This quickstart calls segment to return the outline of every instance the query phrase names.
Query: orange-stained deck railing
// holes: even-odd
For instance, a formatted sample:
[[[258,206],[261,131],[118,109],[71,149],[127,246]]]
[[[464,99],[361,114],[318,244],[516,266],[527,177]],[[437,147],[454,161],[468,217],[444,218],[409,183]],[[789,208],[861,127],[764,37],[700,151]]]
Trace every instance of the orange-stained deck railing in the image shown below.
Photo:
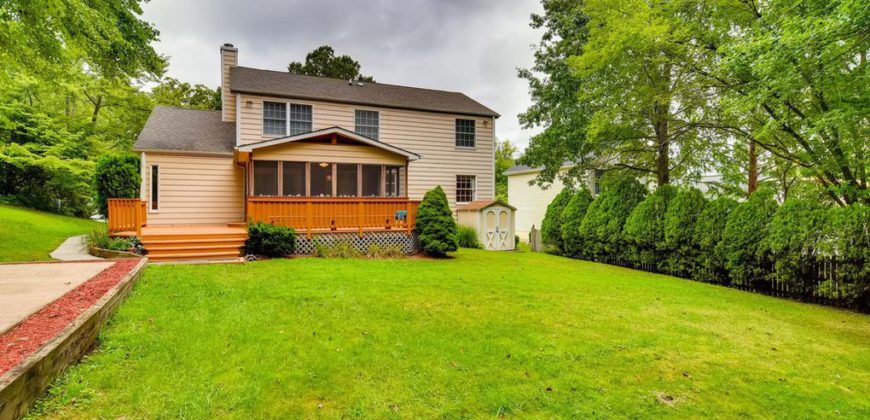
[[[249,221],[270,223],[293,228],[299,232],[305,232],[310,239],[312,233],[327,231],[349,231],[358,232],[360,236],[366,231],[403,230],[409,233],[414,227],[419,201],[412,201],[405,198],[399,198],[287,197],[268,197],[252,196],[247,198],[247,217]]]
[[[146,224],[147,214],[146,202],[139,199],[122,199],[112,198],[107,200],[108,208],[108,232],[135,231],[137,236],[141,236],[141,228]]]

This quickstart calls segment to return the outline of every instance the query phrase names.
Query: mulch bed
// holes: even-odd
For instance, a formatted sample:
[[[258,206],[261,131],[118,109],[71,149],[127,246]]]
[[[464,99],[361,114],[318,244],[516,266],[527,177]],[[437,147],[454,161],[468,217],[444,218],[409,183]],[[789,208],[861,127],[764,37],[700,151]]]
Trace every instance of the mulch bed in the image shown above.
[[[0,335],[0,376],[15,367],[23,360],[53,338],[116,285],[139,263],[140,259],[124,259],[116,262],[93,277],[30,316],[11,329]]]

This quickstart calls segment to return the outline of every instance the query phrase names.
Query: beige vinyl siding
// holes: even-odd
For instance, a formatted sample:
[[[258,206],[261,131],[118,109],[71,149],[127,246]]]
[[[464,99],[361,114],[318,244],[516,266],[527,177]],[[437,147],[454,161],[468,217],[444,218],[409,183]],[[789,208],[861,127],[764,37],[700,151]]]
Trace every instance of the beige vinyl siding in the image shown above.
[[[317,130],[335,126],[354,131],[354,110],[359,109],[380,111],[380,126],[379,141],[422,155],[421,159],[409,163],[409,198],[421,199],[425,192],[440,184],[448,195],[451,206],[455,205],[455,191],[456,175],[472,175],[476,177],[476,199],[494,199],[493,118],[404,110],[313,101],[248,95],[242,94],[239,127],[240,141],[242,145],[277,137],[263,135],[262,124],[262,104],[264,100],[312,105],[313,115],[313,129]],[[476,145],[475,149],[459,148],[455,147],[455,122],[456,118],[476,120]]]
[[[515,213],[515,225],[516,233],[522,242],[528,242],[531,227],[540,228],[548,205],[564,187],[558,176],[546,190],[536,185],[528,185],[538,174],[538,172],[531,172],[522,174],[508,175],[508,195],[509,203],[517,209]]]
[[[234,164],[232,156],[221,157],[147,152],[145,156],[145,173],[148,178],[144,198],[150,198],[150,166],[159,164],[159,209],[148,213],[146,222],[150,225],[180,225],[241,222],[244,220],[243,208],[244,204],[244,170]]]
[[[405,157],[371,146],[340,144],[333,145],[329,144],[296,142],[255,150],[252,157],[257,160],[297,161],[308,162],[353,163],[376,164],[405,165]]]

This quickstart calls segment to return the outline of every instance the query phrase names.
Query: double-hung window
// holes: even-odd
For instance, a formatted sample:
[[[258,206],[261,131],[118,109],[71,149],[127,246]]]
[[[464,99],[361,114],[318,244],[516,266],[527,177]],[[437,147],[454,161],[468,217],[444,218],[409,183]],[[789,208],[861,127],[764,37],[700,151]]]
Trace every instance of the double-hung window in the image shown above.
[[[151,165],[150,168],[150,211],[157,211],[159,208],[159,165]]]
[[[312,131],[312,105],[290,104],[290,112],[289,135],[295,135]]]
[[[475,120],[461,119],[456,119],[455,124],[455,144],[457,147],[470,148],[474,148],[476,143],[475,140]]]
[[[475,187],[476,181],[475,176],[469,175],[456,175],[456,199],[457,203],[469,203],[475,200]]]
[[[355,110],[355,131],[356,133],[370,138],[375,140],[379,139],[379,111]]]
[[[263,133],[267,135],[286,135],[287,120],[286,103],[272,102],[263,102]]]

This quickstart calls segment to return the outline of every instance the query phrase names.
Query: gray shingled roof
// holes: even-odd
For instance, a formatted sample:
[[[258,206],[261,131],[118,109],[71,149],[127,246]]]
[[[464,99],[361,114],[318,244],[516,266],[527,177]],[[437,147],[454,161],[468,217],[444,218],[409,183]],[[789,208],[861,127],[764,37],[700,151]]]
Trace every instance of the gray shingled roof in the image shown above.
[[[356,83],[351,85],[346,80],[292,74],[288,72],[271,71],[244,67],[231,67],[230,72],[230,86],[232,91],[313,100],[321,100],[355,104],[480,116],[499,117],[496,112],[477,102],[462,93],[366,82],[361,86]]]
[[[135,151],[160,150],[167,150],[201,152],[227,154],[232,154],[235,146],[235,123],[223,122],[221,118],[221,111],[183,109],[164,106],[156,106],[152,112],[133,146]]]
[[[517,164],[506,170],[505,170],[504,174],[507,175],[521,173],[537,172],[543,169],[543,167],[529,167],[531,166]],[[574,163],[570,161],[564,161],[562,168],[574,166]]]

